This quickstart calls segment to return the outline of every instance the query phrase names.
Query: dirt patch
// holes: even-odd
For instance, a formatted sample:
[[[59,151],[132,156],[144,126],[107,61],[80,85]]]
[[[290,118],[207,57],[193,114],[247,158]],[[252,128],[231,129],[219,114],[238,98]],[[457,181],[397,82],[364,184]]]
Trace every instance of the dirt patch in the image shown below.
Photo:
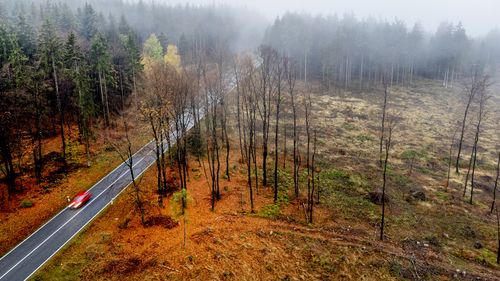
[[[179,226],[179,223],[173,220],[171,217],[167,216],[152,216],[146,219],[144,224],[146,227],[159,226],[169,229]]]

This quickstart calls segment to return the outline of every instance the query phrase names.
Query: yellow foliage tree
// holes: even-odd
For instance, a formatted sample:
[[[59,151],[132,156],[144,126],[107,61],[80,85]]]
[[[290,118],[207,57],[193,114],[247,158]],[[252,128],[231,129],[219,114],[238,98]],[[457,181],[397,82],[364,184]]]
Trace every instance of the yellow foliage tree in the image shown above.
[[[179,72],[181,69],[181,58],[179,54],[178,55],[178,50],[177,46],[170,44],[167,48],[167,52],[164,57],[164,62],[169,65],[173,67]]]

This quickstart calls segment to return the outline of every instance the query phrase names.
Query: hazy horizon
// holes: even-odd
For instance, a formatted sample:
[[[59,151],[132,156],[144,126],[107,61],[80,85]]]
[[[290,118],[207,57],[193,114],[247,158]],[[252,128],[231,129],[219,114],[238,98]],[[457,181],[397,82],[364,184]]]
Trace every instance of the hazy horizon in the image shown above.
[[[180,0],[142,0],[146,2],[160,2],[172,4],[223,4],[240,7],[246,7],[262,14],[270,21],[287,12],[304,12],[313,15],[327,15],[352,13],[360,19],[371,17],[378,19],[389,20],[399,19],[404,21],[410,26],[418,22],[429,32],[434,32],[441,22],[462,23],[470,35],[477,36],[484,35],[493,29],[499,29],[500,23],[497,13],[500,9],[500,1],[494,0],[478,0],[474,1],[468,0],[461,1],[451,0],[421,0],[417,1],[399,0],[380,0],[375,3],[369,3],[365,0],[309,0],[306,4],[299,0],[276,0],[272,1],[260,0],[247,1],[241,0],[190,0],[186,1]]]

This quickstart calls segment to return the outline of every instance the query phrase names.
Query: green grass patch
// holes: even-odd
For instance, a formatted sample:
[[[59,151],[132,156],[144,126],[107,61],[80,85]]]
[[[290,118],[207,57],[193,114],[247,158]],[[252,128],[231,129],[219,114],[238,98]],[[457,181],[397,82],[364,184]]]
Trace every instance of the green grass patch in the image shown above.
[[[341,213],[344,218],[349,218],[367,219],[365,218],[373,219],[377,217],[377,206],[365,198],[366,192],[369,188],[368,182],[362,175],[356,174],[352,174],[347,171],[332,169],[324,171],[320,175],[320,184],[322,192],[322,202],[332,209],[337,213]]]
[[[368,142],[373,142],[374,140],[374,138],[372,136],[363,134],[359,134],[361,135],[356,136],[356,138],[359,142],[363,143]]]
[[[441,191],[436,191],[434,194],[438,200],[443,201],[448,201],[450,198],[449,193]]]
[[[321,256],[313,255],[311,259],[311,260],[313,264],[320,267],[324,270],[331,273],[335,272],[335,266],[330,256],[325,254],[326,255],[319,255]]]
[[[354,124],[347,122],[343,124],[342,127],[343,128],[346,130],[351,131],[356,129],[356,126]]]
[[[20,203],[20,207],[23,208],[29,208],[33,206],[33,202],[29,200],[22,200]]]
[[[420,166],[418,168],[417,166],[417,171],[420,173],[428,175],[433,173],[432,172],[429,168]]]
[[[269,204],[264,206],[263,207],[260,211],[259,211],[257,215],[261,217],[272,219],[277,219],[281,212],[279,204]]]
[[[496,257],[497,259],[496,253],[493,252],[486,248],[482,248],[484,249],[481,249],[478,256],[476,256],[475,261],[483,265],[488,266],[488,267],[497,269],[500,268],[500,267],[496,262]]]

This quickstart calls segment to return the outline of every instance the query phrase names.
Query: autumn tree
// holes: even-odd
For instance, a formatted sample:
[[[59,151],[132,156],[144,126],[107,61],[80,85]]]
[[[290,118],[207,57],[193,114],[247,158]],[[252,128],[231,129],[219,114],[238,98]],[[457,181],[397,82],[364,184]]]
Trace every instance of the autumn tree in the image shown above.
[[[172,44],[168,45],[166,53],[164,57],[164,62],[172,67],[178,71],[182,70],[181,69],[181,57],[179,56],[177,46],[176,46]]]
[[[169,66],[162,63],[158,63],[152,66],[151,71],[147,73],[145,88],[145,97],[141,103],[140,110],[143,117],[149,124],[155,145],[155,156],[157,172],[157,185],[158,203],[161,208],[163,205],[163,198],[168,190],[167,183],[167,175],[166,171],[167,161],[165,158],[165,149],[166,139],[170,137],[169,118],[171,104],[170,100],[172,92],[169,84],[170,80],[169,77],[171,73]]]
[[[151,34],[148,38],[143,45],[142,56],[142,60],[141,62],[144,67],[146,73],[152,71],[152,66],[156,63],[163,61],[163,48],[155,34]]]

